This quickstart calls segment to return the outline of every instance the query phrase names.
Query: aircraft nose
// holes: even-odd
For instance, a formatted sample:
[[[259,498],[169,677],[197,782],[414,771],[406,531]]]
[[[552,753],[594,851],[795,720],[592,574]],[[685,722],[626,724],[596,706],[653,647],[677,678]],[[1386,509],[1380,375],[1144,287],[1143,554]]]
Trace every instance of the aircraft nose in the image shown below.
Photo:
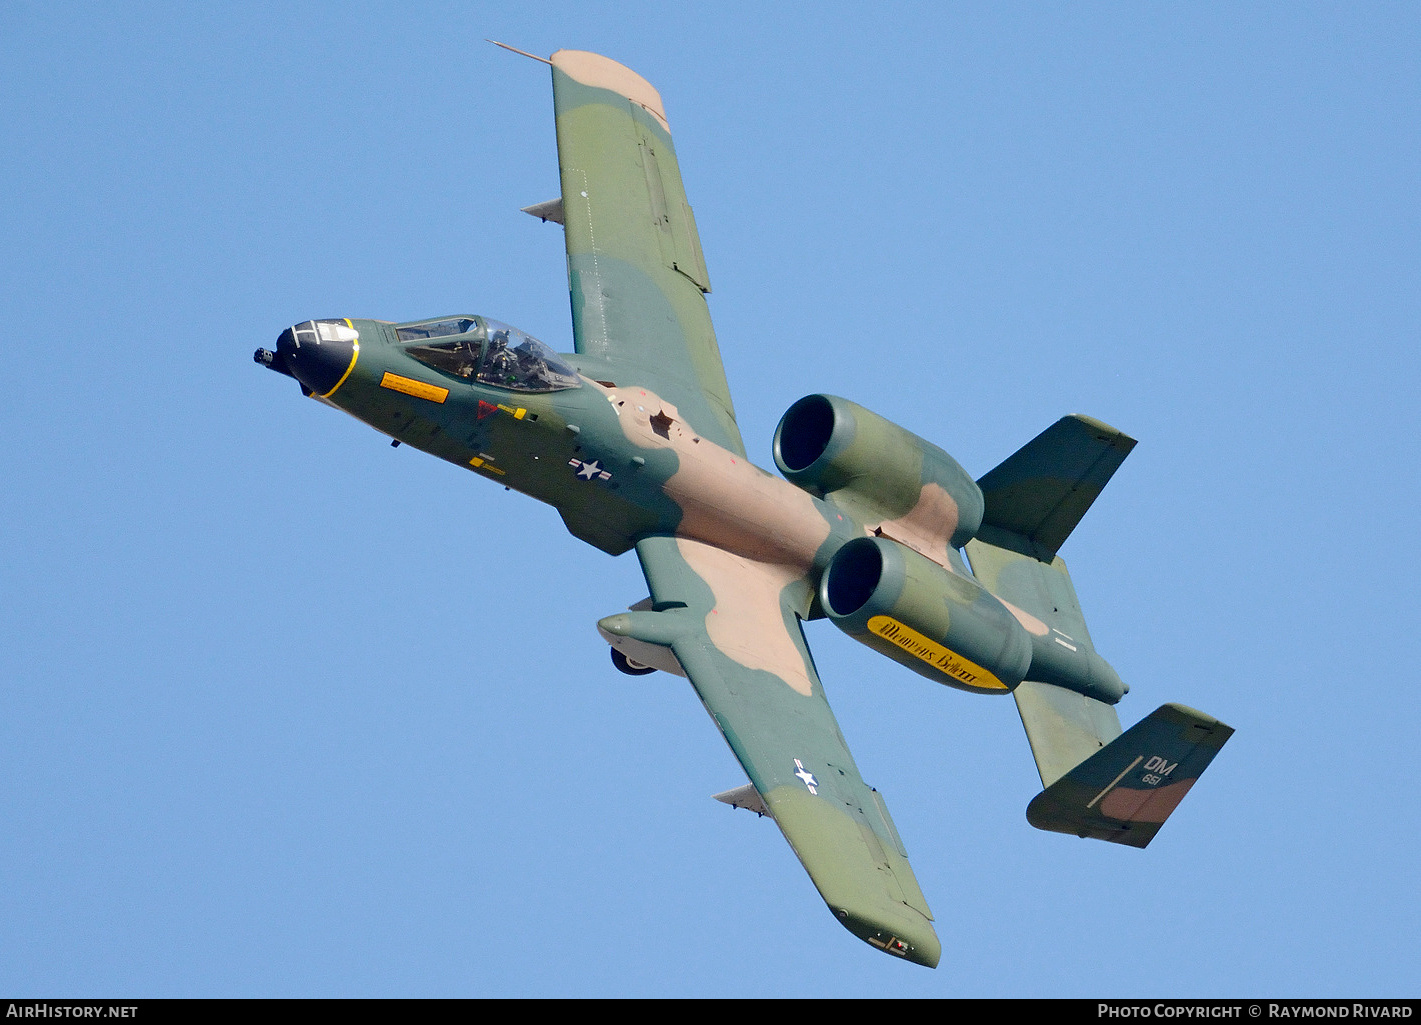
[[[307,321],[287,329],[278,336],[276,357],[300,383],[317,395],[326,396],[335,390],[353,367],[358,354],[358,334],[347,321],[339,320]]]

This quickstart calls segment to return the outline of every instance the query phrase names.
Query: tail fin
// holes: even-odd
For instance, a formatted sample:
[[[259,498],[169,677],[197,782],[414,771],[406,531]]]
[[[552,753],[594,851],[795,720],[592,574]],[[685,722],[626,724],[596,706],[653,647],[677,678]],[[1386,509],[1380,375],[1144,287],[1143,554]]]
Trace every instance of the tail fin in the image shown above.
[[[1069,415],[1047,429],[979,481],[985,500],[983,526],[965,548],[975,576],[994,595],[1042,624],[1031,631],[1033,650],[1031,669],[1013,692],[1045,790],[1030,803],[1027,821],[1039,828],[1088,836],[1144,848],[1233,730],[1185,706],[1166,705],[1123,734],[1114,705],[1129,689],[1095,651],[1066,566],[1056,553],[1134,446],[1135,440],[1097,420]]]
[[[1097,420],[1077,414],[1060,419],[978,481],[986,503],[979,539],[1017,551],[1048,564],[1135,445],[1136,440]]]
[[[1027,820],[1037,828],[1106,840],[1144,849],[1233,732],[1232,728],[1196,710],[1167,703],[1037,795],[1028,805]]]

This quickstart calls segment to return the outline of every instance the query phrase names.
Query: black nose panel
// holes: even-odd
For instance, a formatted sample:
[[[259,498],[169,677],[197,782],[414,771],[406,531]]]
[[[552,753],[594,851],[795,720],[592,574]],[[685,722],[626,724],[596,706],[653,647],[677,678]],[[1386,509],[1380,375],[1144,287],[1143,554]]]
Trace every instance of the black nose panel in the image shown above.
[[[297,380],[319,396],[331,392],[350,369],[355,353],[355,341],[346,339],[322,338],[315,322],[307,322],[283,331],[277,341],[277,357]]]

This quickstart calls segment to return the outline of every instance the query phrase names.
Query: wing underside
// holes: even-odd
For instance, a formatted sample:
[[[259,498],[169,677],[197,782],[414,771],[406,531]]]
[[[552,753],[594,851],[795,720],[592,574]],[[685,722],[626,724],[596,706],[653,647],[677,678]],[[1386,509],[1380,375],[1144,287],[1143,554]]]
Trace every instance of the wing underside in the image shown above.
[[[835,917],[851,932],[882,950],[933,967],[941,953],[930,912],[880,793],[863,782],[829,706],[800,628],[799,612],[808,608],[809,587],[799,570],[749,560],[695,541],[653,536],[636,545],[653,598],[653,610],[627,615],[628,630],[654,643],[669,644],[720,731]]]
[[[645,386],[675,404],[701,435],[739,454],[744,454],[717,343],[705,300],[709,280],[691,207],[688,203],[660,96],[642,77],[610,59],[583,51],[559,50],[551,59],[572,318],[576,351],[597,363],[620,386]]]

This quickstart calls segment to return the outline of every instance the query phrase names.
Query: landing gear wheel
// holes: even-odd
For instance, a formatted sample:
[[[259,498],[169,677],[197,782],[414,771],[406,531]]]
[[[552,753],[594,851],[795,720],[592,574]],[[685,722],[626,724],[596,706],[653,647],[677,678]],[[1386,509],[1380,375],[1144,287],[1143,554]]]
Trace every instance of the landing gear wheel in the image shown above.
[[[654,667],[644,665],[629,659],[616,648],[609,648],[612,662],[619,671],[627,675],[638,676],[646,675],[657,671]]]

